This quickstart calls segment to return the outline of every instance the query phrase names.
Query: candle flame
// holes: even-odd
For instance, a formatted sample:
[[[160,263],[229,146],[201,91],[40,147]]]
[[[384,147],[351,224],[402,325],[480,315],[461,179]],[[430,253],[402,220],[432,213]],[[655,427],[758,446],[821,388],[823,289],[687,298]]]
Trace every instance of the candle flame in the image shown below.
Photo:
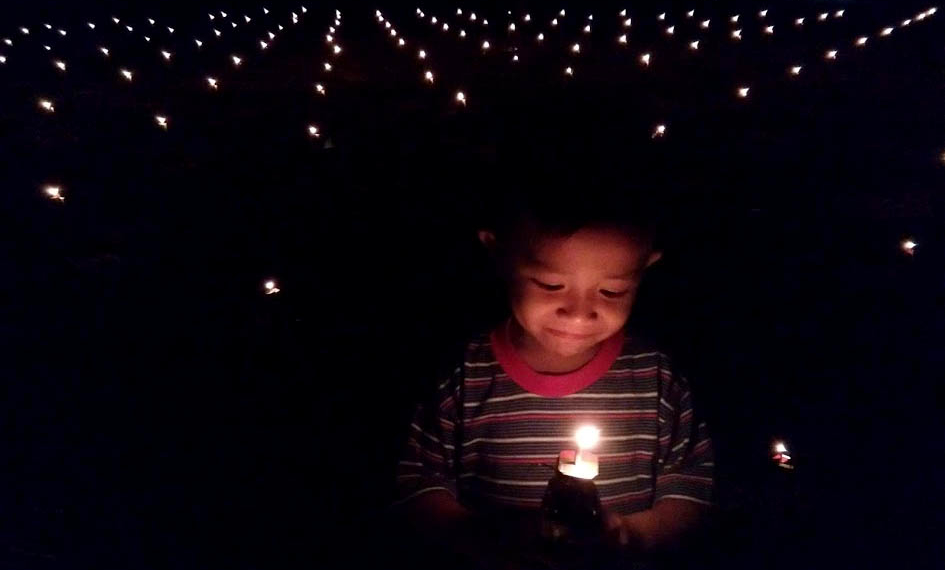
[[[595,447],[598,443],[600,438],[600,430],[594,426],[590,425],[585,425],[577,429],[574,436],[576,442],[580,450],[591,449]]]
[[[61,193],[61,188],[58,186],[45,186],[44,191],[50,198],[55,200],[64,201],[64,198]]]
[[[279,293],[280,289],[278,288],[277,283],[273,280],[268,280],[264,282],[264,288],[265,294],[269,295]]]

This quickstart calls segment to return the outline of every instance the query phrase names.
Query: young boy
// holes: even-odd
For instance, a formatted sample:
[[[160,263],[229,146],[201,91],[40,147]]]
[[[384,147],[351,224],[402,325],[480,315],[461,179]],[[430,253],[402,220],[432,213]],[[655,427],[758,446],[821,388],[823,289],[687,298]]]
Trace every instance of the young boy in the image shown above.
[[[419,405],[411,423],[407,445],[397,468],[397,499],[393,505],[422,536],[473,558],[487,555],[490,543],[520,531],[539,531],[534,520],[516,514],[537,514],[560,451],[574,448],[575,429],[591,423],[600,429],[599,474],[594,480],[604,509],[605,526],[616,546],[626,552],[649,553],[672,545],[689,530],[696,527],[712,503],[713,451],[705,423],[694,419],[690,387],[664,353],[624,330],[645,270],[661,258],[653,228],[644,211],[628,201],[598,203],[585,196],[588,209],[570,204],[545,206],[546,197],[536,197],[510,209],[507,219],[477,233],[480,240],[489,250],[508,293],[510,316],[466,345],[464,362],[439,384],[432,399]],[[483,526],[499,525],[491,537]]]

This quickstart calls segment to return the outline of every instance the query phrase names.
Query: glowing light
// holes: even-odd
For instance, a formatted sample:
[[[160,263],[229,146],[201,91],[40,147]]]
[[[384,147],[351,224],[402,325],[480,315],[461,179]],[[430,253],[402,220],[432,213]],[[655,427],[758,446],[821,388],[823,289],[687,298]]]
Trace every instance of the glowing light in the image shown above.
[[[203,43],[201,40],[197,39],[194,40],[198,48],[202,47]]]
[[[94,30],[96,26],[95,25],[94,23],[90,22],[87,23],[87,24],[90,29]]]
[[[54,65],[62,71],[66,71],[66,63],[62,61],[56,60],[58,61],[54,61]]]
[[[569,66],[565,68],[564,73],[567,75],[571,76],[573,75],[573,71],[572,67]]]
[[[0,64],[4,64],[8,61],[7,60],[6,56],[0,55]]]
[[[862,46],[866,44],[868,40],[869,39],[865,36],[861,36],[863,37],[858,38],[856,42],[857,47],[858,46]]]
[[[542,41],[544,40],[544,35],[543,33],[539,33],[537,36],[537,41],[541,42]]]
[[[218,83],[216,79],[212,77],[207,77],[206,80],[208,84],[212,89],[216,90],[218,87]]]
[[[599,443],[600,437],[600,430],[593,426],[587,425],[585,426],[581,426],[575,433],[574,438],[577,445],[580,450],[593,449]]]
[[[791,74],[797,76],[795,75],[799,75],[802,69],[802,66],[797,65],[790,68]]]
[[[67,35],[66,31],[62,29],[57,30],[57,32],[61,35],[59,36],[63,36],[63,37]]]
[[[903,21],[901,25],[904,27],[909,26],[912,22],[912,20],[911,19],[907,19]]]
[[[469,18],[471,22],[472,21],[476,21],[477,17],[475,13],[471,13]]]
[[[103,53],[106,57],[109,56],[109,49],[105,47],[100,47],[99,50],[102,54]]]
[[[448,31],[449,29],[449,25],[446,23],[444,23],[442,27],[443,32],[444,31]],[[514,32],[514,23],[512,28]]]
[[[166,130],[168,126],[168,121],[166,117],[164,116],[156,115],[155,118],[157,125]]]
[[[675,26],[671,26],[666,29],[666,33],[669,35],[673,35],[674,34]]]
[[[43,48],[47,51],[51,51],[52,48],[51,47],[47,45],[43,45]]]
[[[267,34],[271,40],[275,39],[275,34],[271,32],[267,32]]]
[[[787,449],[784,443],[782,442],[777,442],[774,446],[774,451],[777,453],[787,453]]]
[[[121,69],[120,73],[126,80],[130,82],[132,80],[133,76],[132,72],[126,69]]]
[[[8,39],[10,38],[5,38],[4,41],[5,44],[9,46],[12,46],[13,44],[12,40]]]
[[[169,34],[173,34],[175,30],[173,27],[167,27]]]
[[[426,54],[425,50],[421,50],[423,49],[419,50],[418,55],[419,59],[424,59],[426,58]]]
[[[820,21],[824,21],[828,18],[829,14],[829,13],[826,12],[819,14],[818,19]]]
[[[459,103],[465,106],[467,100],[465,95],[462,91],[458,91],[455,96],[455,100]]]
[[[911,256],[914,255],[914,251],[918,244],[911,239],[907,239],[902,242],[901,246],[903,250],[906,254]]]
[[[741,34],[742,30],[740,29],[736,29],[731,32],[731,37],[734,39],[741,40],[742,38]]]
[[[624,34],[620,36],[619,35],[618,42],[622,44],[626,44],[627,42],[627,36],[628,35]]]
[[[427,70],[424,74],[424,79],[428,82],[432,84],[434,81],[434,76],[432,72],[432,71]]]
[[[624,17],[626,16],[627,12],[627,10],[626,9],[622,9],[619,13],[619,16]]]
[[[730,18],[730,22],[733,23],[737,23],[739,18],[739,15],[735,15]]]
[[[268,295],[275,294],[280,292],[279,288],[274,280],[266,280],[263,286],[265,294]]]
[[[55,110],[54,106],[52,102],[48,100],[40,100],[39,102],[39,106],[44,110],[48,112],[54,112]]]
[[[830,50],[826,52],[825,57],[826,59],[830,59],[831,60],[836,59],[837,54],[837,50]]]
[[[231,55],[231,59],[235,67],[238,67],[242,62],[242,58],[236,55]]]
[[[530,14],[526,14],[523,19],[526,22],[530,22],[531,20],[531,18]]]
[[[642,63],[646,66],[650,65],[651,58],[651,54],[650,53],[646,53],[641,55],[640,59]]]
[[[772,35],[774,32],[774,27],[773,25],[771,26],[767,26],[765,29],[765,33],[769,35]]]
[[[133,27],[129,25],[126,25],[125,27],[128,32],[133,32]]]
[[[632,18],[628,18],[624,20],[623,25],[625,27],[630,27],[632,22]]]
[[[466,33],[465,30],[460,30],[459,36],[460,38],[464,38],[466,37]]]
[[[490,44],[488,40],[484,41],[483,40],[482,46],[481,46],[484,51],[489,49],[490,48]]]
[[[651,138],[655,138],[664,136],[666,131],[666,125],[662,124],[656,126],[652,135]]]
[[[696,40],[689,43],[689,46],[691,50],[698,50],[699,44],[699,40]]]
[[[30,33],[29,29],[25,27],[21,27],[20,30],[23,35],[29,35]]]
[[[246,23],[249,23],[251,20],[252,19],[248,16],[244,15],[244,19]]]
[[[880,33],[881,36],[888,36],[894,31],[894,27],[885,27]]]
[[[116,24],[119,24],[120,22],[119,18],[115,17],[112,17],[112,21]]]
[[[804,24],[805,18],[801,17],[802,18],[798,18],[795,20],[795,24],[798,26],[802,26]]]
[[[661,21],[665,21],[666,15],[666,13],[665,12],[658,15],[658,20]]]
[[[558,21],[557,18],[554,18],[551,22],[551,26],[554,27],[558,25]]]
[[[342,48],[338,45],[337,44],[333,46],[333,53],[336,55],[342,52]]]
[[[563,17],[565,16],[565,10],[563,9],[561,9],[559,13],[560,16]]]
[[[591,27],[590,25],[586,25],[583,29],[583,32],[586,33],[590,33],[591,31]]]
[[[320,136],[320,135],[318,127],[314,125],[309,125],[307,128],[308,133],[310,137],[315,138],[321,137]]]
[[[213,30],[216,37],[220,37],[222,34],[221,30],[215,29]]]
[[[739,97],[743,98],[747,98],[750,88],[748,87],[739,87],[737,91]]]
[[[162,50],[161,53],[165,60],[169,61],[171,59],[172,55],[171,53],[165,50]]]
[[[704,29],[708,29],[710,26],[710,19],[709,21],[708,19],[701,22],[701,27]]]
[[[51,199],[60,201],[64,201],[64,196],[62,196],[61,189],[59,186],[46,186],[44,189],[45,194]]]
[[[144,36],[145,41],[150,42],[150,37],[148,36]]]
[[[835,11],[835,17],[838,18],[843,17],[844,13],[844,10],[842,9]]]
[[[574,53],[580,53],[581,47],[580,49],[580,44],[576,43],[572,45],[571,50]]]
[[[513,55],[512,61],[514,62],[518,62],[519,61],[519,57],[516,53],[516,55]]]
[[[431,24],[436,24],[438,21],[438,19],[434,16],[432,17],[431,18]]]
[[[765,10],[761,10],[759,13],[759,15],[761,18],[765,18],[767,15],[768,11],[766,8]]]
[[[398,41],[398,46],[401,47],[405,45],[405,40],[402,38],[401,37]]]
[[[259,41],[260,45],[260,47],[263,51],[264,50],[268,47],[268,43],[262,40]]]
[[[328,62],[324,62],[323,64],[323,68],[325,72],[331,71],[332,67],[332,65]]]
[[[692,18],[694,15],[695,10],[689,10],[691,11],[687,12],[687,17]]]

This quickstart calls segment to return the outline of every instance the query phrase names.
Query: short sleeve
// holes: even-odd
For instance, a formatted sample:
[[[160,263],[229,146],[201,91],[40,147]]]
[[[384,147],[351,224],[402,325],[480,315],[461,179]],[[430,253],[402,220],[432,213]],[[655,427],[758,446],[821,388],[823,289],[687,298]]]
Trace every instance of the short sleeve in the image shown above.
[[[400,457],[396,470],[395,498],[392,507],[402,504],[422,494],[436,490],[446,491],[457,497],[457,480],[458,470],[455,459],[458,416],[457,412],[464,367],[458,365],[447,379],[438,385],[432,396],[417,405],[410,424],[405,448]]]
[[[669,380],[662,387],[659,406],[659,454],[654,503],[667,498],[687,500],[707,505],[712,505],[714,464],[713,448],[706,423],[698,418],[693,407],[691,390],[685,378],[668,371]]]

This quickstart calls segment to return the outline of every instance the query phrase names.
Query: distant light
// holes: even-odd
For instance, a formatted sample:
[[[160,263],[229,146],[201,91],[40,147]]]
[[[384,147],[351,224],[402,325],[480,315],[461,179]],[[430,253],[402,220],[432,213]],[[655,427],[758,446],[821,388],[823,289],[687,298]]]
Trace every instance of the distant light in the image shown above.
[[[218,83],[216,79],[212,77],[207,77],[206,80],[209,86],[213,89],[217,89],[218,87]]]
[[[536,40],[540,42],[544,40],[544,34],[542,33],[538,33]]]
[[[782,442],[777,442],[774,447],[775,452],[778,453],[787,453],[787,449],[784,443]]]
[[[763,18],[767,16],[768,11],[767,9],[759,11],[759,15],[762,19]]]
[[[332,70],[332,65],[328,62],[324,62],[323,65],[324,70],[327,72]]]
[[[666,29],[666,33],[670,35],[672,35],[674,34],[675,26],[671,26]]]
[[[309,125],[307,128],[308,133],[310,137],[317,138],[320,136],[319,130],[317,126],[313,125]]]
[[[481,46],[483,50],[488,50],[490,47],[490,43],[487,39],[486,41],[483,41],[482,46]]]
[[[318,82],[315,86],[316,91],[320,94],[325,95],[326,91],[323,85],[319,83]]]
[[[99,50],[102,53],[106,56],[109,56],[109,49],[105,47],[100,47]]]
[[[269,295],[279,293],[280,289],[278,288],[277,283],[273,280],[268,280],[264,282],[264,288],[265,294]]]
[[[709,21],[708,19],[701,22],[701,27],[704,29],[708,29],[710,26],[710,19]]]
[[[62,195],[60,186],[45,186],[44,190],[45,194],[52,199],[62,201],[64,201],[64,197]]]
[[[123,68],[120,72],[121,74],[126,80],[131,81],[133,76],[132,72],[128,70],[124,69]]]
[[[626,18],[623,23],[623,26],[626,27],[630,27],[632,23],[632,19],[630,18]]]
[[[233,62],[234,66],[238,67],[242,62],[242,58],[236,55],[231,55],[231,59]]]
[[[795,22],[796,25],[801,26],[804,24],[805,18],[801,17],[796,19]]]
[[[662,124],[656,126],[653,133],[651,138],[655,138],[664,136],[666,131],[666,125]]]
[[[791,67],[791,72],[794,76],[799,75],[802,69],[802,66],[797,65],[799,66],[795,66]]]
[[[902,242],[901,246],[904,252],[908,255],[912,256],[914,255],[914,251],[918,244],[911,239],[907,239]]]
[[[650,53],[646,53],[641,55],[640,59],[643,64],[649,67],[651,59],[651,55]]]
[[[765,29],[765,33],[769,35],[772,35],[774,32],[774,27],[772,24],[771,26],[767,26]]]
[[[54,106],[52,102],[48,100],[41,100],[40,99],[39,104],[40,107],[48,112],[54,112],[55,110]]]
[[[583,32],[586,33],[590,33],[591,31],[591,27],[590,25],[586,25],[583,29]]]
[[[742,39],[741,32],[743,31],[740,29],[736,29],[731,32],[731,35],[733,39],[738,39],[738,40]]]
[[[837,54],[837,50],[830,50],[826,52],[825,57],[827,59],[833,60],[836,59]]]
[[[627,36],[628,35],[624,34],[620,36],[619,35],[618,41],[619,43],[626,44],[627,42]]]
[[[865,36],[861,36],[863,37],[858,38],[856,42],[857,47],[858,46],[862,46],[866,44],[868,40],[869,39]]]
[[[466,98],[465,94],[461,91],[460,91],[456,93],[455,98],[456,101],[465,106],[466,104]]]
[[[881,31],[880,35],[883,36],[888,36],[894,31],[894,27],[886,27]]]
[[[666,13],[665,12],[658,15],[658,20],[663,21],[664,21],[666,17]]]
[[[576,43],[572,45],[571,50],[574,53],[580,53],[580,44],[578,43]]]
[[[699,40],[696,40],[689,43],[689,46],[691,50],[698,50],[699,44]]]
[[[156,115],[155,118],[156,123],[162,128],[166,130],[168,125],[168,121],[166,117],[160,115]]]
[[[426,54],[425,50],[420,49],[418,53],[418,57],[421,59],[425,59],[426,58]]]
[[[567,75],[571,76],[573,75],[573,71],[572,67],[569,66],[565,68],[564,73]]]
[[[172,55],[171,53],[165,50],[162,50],[161,53],[164,58],[164,59],[169,61],[171,59]]]
[[[58,61],[54,61],[54,65],[62,71],[66,71],[66,63],[62,61],[56,60]]]
[[[747,97],[750,90],[750,88],[748,87],[739,87],[737,91],[739,97],[743,98]]]
[[[434,82],[434,76],[432,72],[432,71],[427,70],[424,74],[424,78],[427,82],[432,83]]]
[[[737,23],[739,18],[739,15],[735,15],[730,18],[730,22],[733,23]]]

